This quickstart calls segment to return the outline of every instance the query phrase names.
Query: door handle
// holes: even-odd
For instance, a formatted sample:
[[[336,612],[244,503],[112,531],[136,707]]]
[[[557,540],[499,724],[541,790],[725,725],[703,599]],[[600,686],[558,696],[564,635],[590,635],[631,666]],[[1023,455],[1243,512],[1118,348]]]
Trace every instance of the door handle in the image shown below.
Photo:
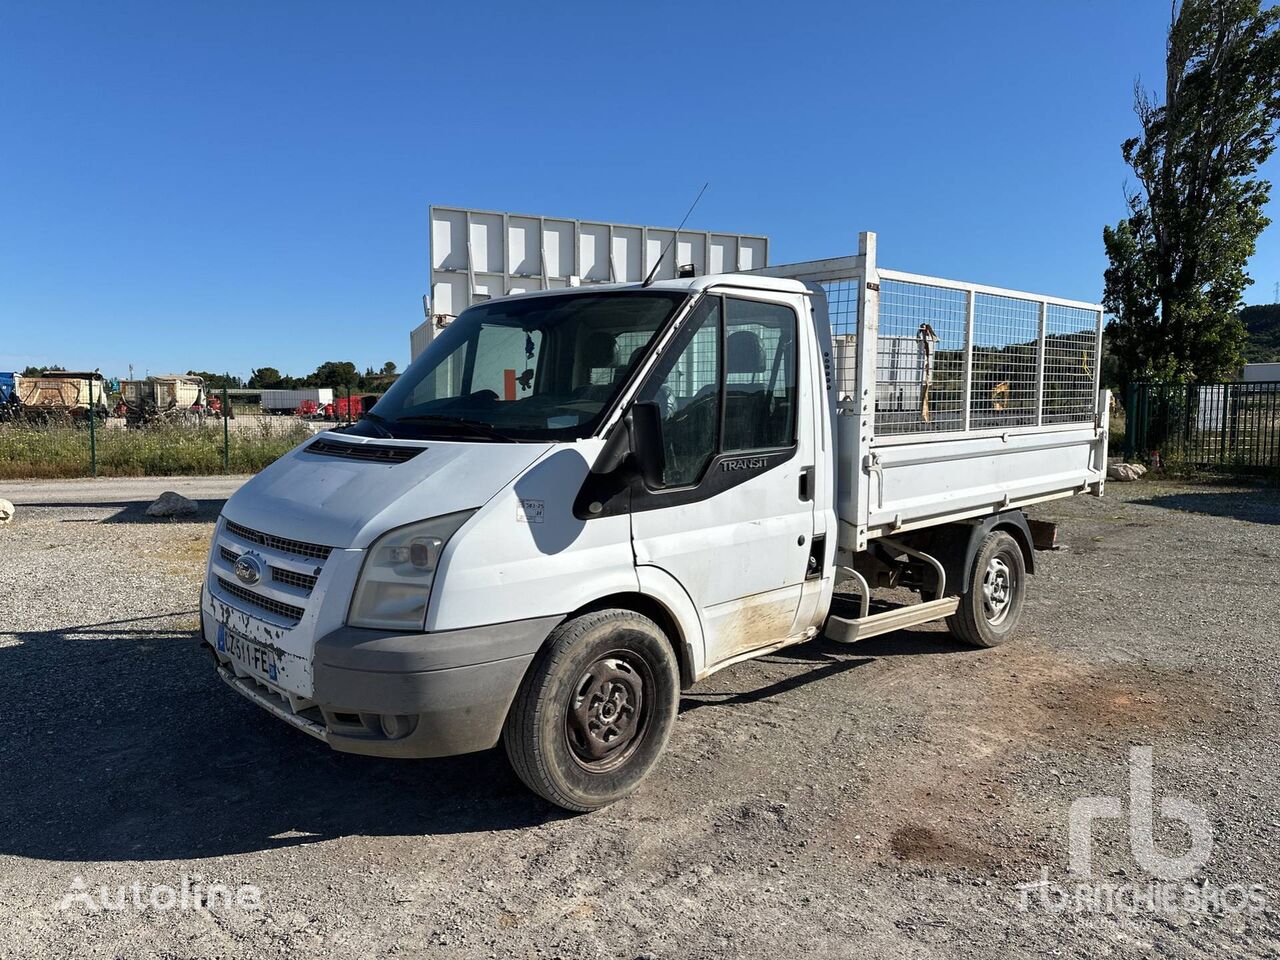
[[[798,494],[801,501],[808,502],[813,499],[813,488],[814,466],[806,466],[800,471],[799,478],[799,487]]]

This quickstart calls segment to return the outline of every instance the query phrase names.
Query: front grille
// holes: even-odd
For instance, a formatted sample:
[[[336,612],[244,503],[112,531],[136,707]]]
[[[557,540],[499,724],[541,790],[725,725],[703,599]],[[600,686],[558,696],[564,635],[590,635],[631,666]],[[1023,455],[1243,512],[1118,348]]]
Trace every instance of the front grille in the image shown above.
[[[272,581],[297,587],[310,592],[318,581],[316,576],[304,574],[277,567],[271,565],[270,569]],[[220,554],[223,560],[234,566],[241,555],[224,546],[220,546]]]
[[[300,621],[304,613],[304,608],[281,602],[246,589],[221,577],[217,577],[217,582],[220,588],[228,594],[252,605],[281,617],[295,622]]]
[[[303,574],[277,567],[270,567],[273,581],[301,588],[309,592],[314,588],[317,580],[315,576]]]
[[[334,548],[329,546],[300,541],[259,532],[227,520],[226,531],[239,538],[256,544],[298,556],[324,560]]]
[[[406,462],[422,452],[427,448],[369,443],[356,443],[336,442],[322,438],[313,442],[304,449],[313,454],[361,461],[397,464]]]

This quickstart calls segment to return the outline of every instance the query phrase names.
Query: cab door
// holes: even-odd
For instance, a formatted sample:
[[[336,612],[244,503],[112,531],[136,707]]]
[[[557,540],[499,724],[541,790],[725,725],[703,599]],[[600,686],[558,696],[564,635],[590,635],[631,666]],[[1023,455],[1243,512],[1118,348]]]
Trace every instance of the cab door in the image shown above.
[[[701,613],[708,666],[804,632],[797,618],[807,574],[815,519],[813,494],[814,435],[810,377],[801,376],[800,359],[806,355],[799,316],[790,297],[747,293],[707,294],[692,311],[639,390],[635,400],[658,404],[665,461],[660,485],[651,487],[637,480],[631,496],[632,536],[637,565],[658,566],[679,580]]]

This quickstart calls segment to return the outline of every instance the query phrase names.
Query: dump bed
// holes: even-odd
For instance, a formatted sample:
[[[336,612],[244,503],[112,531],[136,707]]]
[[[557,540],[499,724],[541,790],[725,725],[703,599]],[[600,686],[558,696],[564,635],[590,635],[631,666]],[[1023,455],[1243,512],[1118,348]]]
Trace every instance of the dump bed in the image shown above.
[[[94,406],[101,407],[103,403],[101,376],[95,372],[77,372],[47,371],[39,377],[16,377],[15,393],[24,407],[32,411],[75,413],[87,411],[90,404],[91,382]]]
[[[1101,495],[1106,467],[1107,392],[1099,390],[1099,364],[1103,311],[1100,305],[878,268],[874,234],[862,234],[858,256],[769,267],[756,273],[800,279],[825,295],[814,298],[815,322],[832,336],[828,374],[838,458],[836,485],[843,548],[864,549],[869,538],[973,517],[1085,491]]]

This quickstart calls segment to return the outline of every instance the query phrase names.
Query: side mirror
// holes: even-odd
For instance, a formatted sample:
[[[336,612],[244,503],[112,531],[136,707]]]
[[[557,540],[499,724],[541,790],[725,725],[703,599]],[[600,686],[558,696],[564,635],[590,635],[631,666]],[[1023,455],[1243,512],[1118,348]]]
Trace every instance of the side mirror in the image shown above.
[[[627,417],[628,430],[630,437],[630,451],[639,469],[640,474],[647,487],[656,488],[662,485],[665,466],[665,449],[662,432],[661,410],[657,402],[640,402],[633,405]]]

